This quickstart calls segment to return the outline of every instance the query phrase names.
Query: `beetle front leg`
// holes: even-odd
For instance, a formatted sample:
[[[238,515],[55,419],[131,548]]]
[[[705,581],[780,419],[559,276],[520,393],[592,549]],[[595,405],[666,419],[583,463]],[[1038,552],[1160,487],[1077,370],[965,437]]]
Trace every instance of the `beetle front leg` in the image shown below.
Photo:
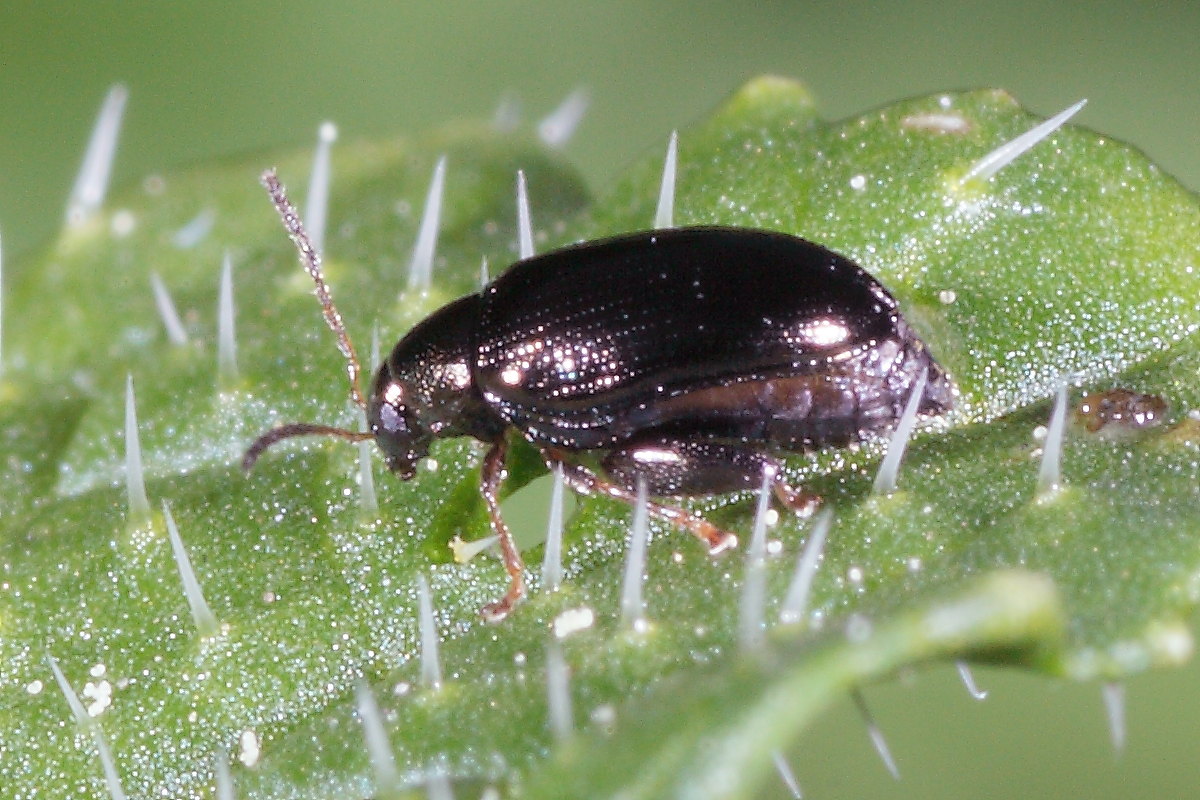
[[[637,492],[604,479],[583,465],[568,460],[563,452],[552,448],[545,448],[542,454],[549,465],[561,464],[565,482],[576,492],[584,494],[603,494],[622,501],[632,506],[637,504]],[[737,546],[737,536],[719,528],[706,520],[679,507],[665,505],[649,500],[647,507],[648,513],[660,519],[688,529],[706,544],[710,555],[716,555]]]
[[[506,476],[505,461],[507,446],[506,440],[502,437],[494,441],[482,463],[480,490],[487,505],[492,528],[498,539],[504,565],[510,578],[510,587],[502,598],[481,608],[481,614],[487,622],[499,622],[509,615],[525,593],[523,574],[524,565],[511,533],[501,514],[498,493],[500,485]]]

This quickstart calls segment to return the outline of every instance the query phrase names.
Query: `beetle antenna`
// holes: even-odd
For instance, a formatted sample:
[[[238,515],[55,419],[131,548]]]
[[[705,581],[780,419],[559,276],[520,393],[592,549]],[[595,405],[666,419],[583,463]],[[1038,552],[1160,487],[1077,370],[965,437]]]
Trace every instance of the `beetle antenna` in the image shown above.
[[[361,408],[365,409],[366,405],[360,386],[361,367],[354,349],[341,317],[334,304],[322,272],[320,254],[314,246],[296,209],[289,200],[273,169],[264,172],[260,178],[283,222],[284,226],[297,249],[300,261],[316,285],[316,293],[321,305],[326,323],[336,336],[339,350],[347,360],[347,372],[352,400]],[[304,431],[304,433],[322,433],[337,435],[332,428],[320,431]],[[268,441],[263,447],[270,446]]]
[[[306,423],[293,423],[280,426],[266,432],[253,442],[243,456],[242,467],[244,471],[250,471],[263,452],[276,443],[287,438],[310,435],[332,436],[352,441],[361,441],[373,438],[374,434],[367,432],[359,432],[322,425]]]

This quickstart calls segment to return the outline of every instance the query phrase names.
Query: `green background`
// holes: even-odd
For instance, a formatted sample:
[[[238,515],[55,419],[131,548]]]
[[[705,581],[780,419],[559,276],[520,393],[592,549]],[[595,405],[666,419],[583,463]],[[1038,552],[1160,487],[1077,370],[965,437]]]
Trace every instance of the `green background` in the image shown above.
[[[6,256],[29,249],[56,228],[93,118],[108,85],[123,80],[131,92],[115,173],[117,183],[214,156],[313,140],[320,121],[335,120],[344,139],[419,130],[459,116],[489,116],[502,96],[512,94],[536,118],[579,85],[589,89],[593,106],[568,150],[600,191],[614,168],[649,150],[661,150],[668,131],[697,119],[752,74],[775,72],[807,81],[830,119],[845,116],[906,96],[960,87],[1001,86],[1038,113],[1051,114],[1083,96],[1091,101],[1077,122],[1133,142],[1191,188],[1200,187],[1200,5],[1191,3],[1124,4],[958,3],[920,9],[871,3],[586,3],[556,2],[91,4],[4,4],[0,32],[0,223]],[[977,678],[992,694],[984,704],[969,699],[951,668],[930,670],[864,692],[898,759],[904,780],[895,785],[872,752],[854,708],[847,701],[805,737],[790,758],[809,797],[1193,796],[1200,780],[1198,669],[1138,678],[1128,685],[1129,743],[1119,760],[1113,757],[1097,685],[1068,685],[1003,671],[978,671]],[[20,325],[21,309],[6,309],[5,326]]]

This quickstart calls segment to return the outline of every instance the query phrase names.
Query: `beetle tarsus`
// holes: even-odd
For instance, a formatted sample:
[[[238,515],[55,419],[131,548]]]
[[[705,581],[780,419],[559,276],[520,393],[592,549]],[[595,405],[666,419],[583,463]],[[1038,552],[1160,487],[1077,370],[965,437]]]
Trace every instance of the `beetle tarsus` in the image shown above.
[[[507,443],[501,438],[494,441],[482,464],[480,489],[488,509],[492,528],[498,539],[504,565],[510,577],[510,587],[502,598],[483,607],[480,612],[485,621],[494,623],[502,621],[510,614],[525,593],[524,576],[524,563],[517,549],[510,530],[501,515],[498,495],[499,487],[506,475],[505,462]]]
[[[805,489],[790,486],[779,477],[773,483],[773,490],[775,495],[781,503],[802,518],[807,518],[813,515],[820,507],[823,502],[821,496]]]
[[[523,596],[524,592],[523,581],[517,580],[512,584],[507,592],[501,599],[485,605],[480,609],[480,614],[483,620],[488,623],[499,623],[508,617]]]
[[[704,541],[708,548],[708,554],[713,557],[737,548],[738,544],[737,536],[705,522],[699,518],[694,518],[700,522],[704,522],[704,532],[697,531],[697,535]]]

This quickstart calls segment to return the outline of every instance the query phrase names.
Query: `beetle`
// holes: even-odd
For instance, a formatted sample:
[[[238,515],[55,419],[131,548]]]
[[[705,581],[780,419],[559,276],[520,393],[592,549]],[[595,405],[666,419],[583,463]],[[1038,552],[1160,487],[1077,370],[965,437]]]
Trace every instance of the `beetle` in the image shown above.
[[[490,622],[505,618],[524,594],[523,563],[498,507],[509,431],[516,430],[551,466],[560,465],[568,485],[580,493],[605,494],[633,505],[639,481],[653,497],[713,494],[753,488],[768,480],[777,499],[800,514],[812,513],[821,498],[785,482],[778,455],[859,441],[893,426],[916,387],[923,386],[918,412],[939,415],[954,403],[951,380],[901,314],[895,298],[862,267],[830,249],[785,233],[734,227],[663,228],[577,244],[520,261],[478,292],[451,302],[413,327],[380,365],[365,399],[359,387],[359,362],[321,274],[320,259],[273,171],[261,178],[314,282],[326,318],[347,360],[352,399],[366,411],[369,431],[359,432],[306,423],[287,424],[264,433],[246,452],[242,465],[248,470],[266,448],[285,438],[311,434],[375,440],[393,474],[408,481],[434,438],[471,436],[490,446],[482,462],[480,486],[510,579],[506,595],[481,610]],[[737,545],[736,536],[675,505],[651,501],[648,512],[693,531],[714,555]]]

